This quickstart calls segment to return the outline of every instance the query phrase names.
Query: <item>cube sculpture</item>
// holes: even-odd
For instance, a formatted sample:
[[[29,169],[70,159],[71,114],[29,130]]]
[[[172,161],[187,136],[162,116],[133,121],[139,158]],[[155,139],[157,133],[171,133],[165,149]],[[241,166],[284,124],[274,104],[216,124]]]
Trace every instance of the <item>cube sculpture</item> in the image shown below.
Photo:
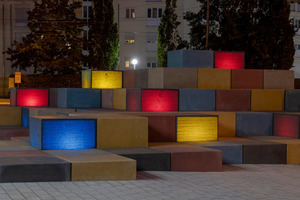
[[[101,103],[102,103],[101,107],[104,108],[109,109],[113,109],[114,97],[114,89],[102,89],[101,92],[102,92],[101,99]]]
[[[142,90],[141,98],[142,102],[141,109],[143,111],[157,111],[161,112],[166,111],[178,111],[178,100],[179,98],[178,94],[178,90]]]
[[[232,89],[263,89],[263,82],[264,74],[264,70],[244,69],[232,69],[232,78],[231,83]]]
[[[15,150],[11,151],[0,151],[0,182],[38,182],[65,181],[70,181],[70,176],[71,164],[65,160],[61,159],[39,150]]]
[[[196,141],[214,141],[218,140],[218,117],[216,116],[190,116],[192,117],[184,116],[177,116],[176,120],[177,134],[176,134],[178,143],[179,142]]]
[[[141,111],[141,89],[126,89],[126,110],[131,111]]]
[[[32,146],[39,149],[48,150],[53,150],[76,149],[90,149],[96,147],[96,119],[85,119],[65,117],[52,116],[38,116],[30,118],[30,126],[29,130],[30,134],[30,142]]]
[[[121,115],[108,115],[98,116],[94,115],[97,119],[97,148],[118,148],[141,147],[148,147],[148,122],[147,118],[141,117]]]
[[[170,89],[193,88],[197,88],[197,68],[151,68],[147,69],[143,69],[137,70],[135,72],[135,88],[152,89]]]
[[[215,68],[224,69],[244,69],[244,60],[245,54],[242,52],[215,52]]]
[[[216,91],[216,110],[219,111],[250,111],[251,107],[250,96],[250,90],[235,89],[231,89],[225,90],[219,89],[217,90]]]
[[[1,106],[0,109],[0,126],[20,126],[21,124],[21,108],[19,107]]]
[[[201,50],[176,50],[172,51],[168,51],[168,68],[213,68],[214,66],[214,53],[213,51]]]
[[[59,88],[57,92],[58,92],[57,96],[58,100],[58,107],[63,108],[100,108],[101,106],[101,90],[99,89],[93,89],[73,88]]]
[[[112,114],[105,113],[107,114],[91,113],[78,112],[74,113],[70,113],[69,116],[73,117],[88,118],[97,118],[97,148],[119,148],[140,147],[148,147],[148,119],[144,117],[132,116],[128,115]]]
[[[113,109],[124,110],[126,110],[126,89],[124,88],[120,89],[113,89]]]
[[[73,150],[51,151],[47,151],[47,152],[56,156],[59,158],[71,163],[71,181],[87,181],[110,180],[136,180],[136,161],[128,158],[100,150],[96,149],[87,149],[85,150]]]
[[[276,142],[286,144],[287,146],[287,164],[300,164],[300,156],[299,158],[300,150],[300,140],[297,139],[293,140],[289,139],[285,140],[284,139],[280,140],[275,140],[271,142]]]
[[[194,146],[199,146],[207,148],[214,149],[222,151],[222,158],[223,164],[242,164],[243,162],[243,146],[239,144],[237,144],[221,141],[208,141],[204,142],[190,142],[187,144]]]
[[[135,70],[124,70],[123,73],[123,88],[135,88]]]
[[[300,122],[299,115],[297,114],[284,114],[274,113],[274,135],[277,136],[292,138],[299,138],[299,120]]]
[[[284,90],[280,90],[258,89],[255,89],[251,90],[251,111],[283,111],[284,107]]]
[[[137,170],[140,171],[170,171],[170,167],[171,157],[170,153],[164,152],[150,148],[114,148],[112,149],[105,149],[105,151],[123,156],[129,158],[136,160],[137,164]]]
[[[294,71],[292,70],[264,70],[264,89],[294,89]]]
[[[287,160],[287,156],[286,151],[287,147],[286,144],[281,144],[273,142],[265,141],[252,140],[246,139],[242,139],[244,140],[239,140],[225,141],[223,142],[228,142],[243,145],[243,164],[286,164]]]
[[[202,171],[200,172],[207,171],[221,171],[222,169],[222,152],[218,150],[205,148],[204,147],[188,146],[182,146],[176,145],[178,146],[159,146],[151,147],[151,148],[162,151],[171,153],[171,171]]]
[[[62,113],[75,112],[75,109],[61,108],[37,108],[23,107],[22,110],[22,126],[26,128],[30,127],[29,126],[29,118],[33,116],[56,116],[59,114],[57,113]]]
[[[300,100],[299,102],[300,96],[300,90],[285,90],[285,111],[294,112],[299,112],[300,110]]]
[[[218,112],[212,111],[210,112],[199,112],[199,114],[213,115],[217,115],[218,117],[218,131],[219,137],[235,137],[236,135],[236,113],[234,112]]]
[[[239,112],[235,115],[237,115],[236,123],[237,131],[237,136],[239,137],[260,136],[269,136],[273,135],[273,113],[265,112]]]
[[[135,70],[135,88],[149,88],[162,89],[163,87],[163,77],[164,69],[162,68],[152,68],[148,69],[141,69]]]
[[[15,88],[11,88],[10,93],[11,91],[11,106],[19,106],[38,107],[49,106],[49,90],[47,89],[39,89]]]
[[[122,71],[97,71],[89,70],[85,70],[83,71],[82,72],[82,87],[85,88],[95,88],[99,89],[118,88],[122,88]]]
[[[163,68],[163,88],[166,89],[173,89],[192,88],[197,88],[198,79],[197,74],[197,68]]]
[[[212,89],[180,89],[179,92],[179,111],[214,111],[215,109],[216,91]]]
[[[231,89],[231,69],[209,69],[199,68],[198,71],[198,88],[201,89]]]

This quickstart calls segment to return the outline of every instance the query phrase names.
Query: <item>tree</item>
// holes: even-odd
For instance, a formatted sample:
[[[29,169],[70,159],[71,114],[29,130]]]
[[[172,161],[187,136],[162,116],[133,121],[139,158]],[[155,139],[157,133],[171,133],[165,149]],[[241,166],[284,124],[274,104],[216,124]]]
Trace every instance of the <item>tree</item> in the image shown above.
[[[104,70],[115,70],[119,64],[120,59],[119,58],[119,50],[120,42],[117,23],[114,23],[114,19],[113,0],[94,0],[94,8],[89,25],[89,50],[88,63],[91,68],[99,69]]]
[[[245,68],[262,69],[291,69],[293,62],[293,57],[295,52],[293,38],[295,31],[290,19],[290,7],[287,0],[255,0],[253,1],[234,1],[235,5],[229,5],[228,2],[223,2],[222,8],[223,20],[220,22],[221,26],[221,31],[220,29],[222,39],[219,46],[221,50],[240,51],[245,51]]]
[[[211,10],[215,10],[216,12],[213,11],[211,25],[215,22],[219,26],[211,26],[209,40],[209,46],[211,50],[234,51],[241,51],[245,52],[245,68],[260,69],[290,69],[293,63],[294,49],[293,38],[295,31],[290,19],[290,7],[287,0],[259,0],[247,1],[233,0],[229,1],[215,0],[211,0]],[[201,27],[202,24],[196,23],[196,13],[188,14],[185,17],[189,22],[191,29],[190,33],[191,37],[190,45],[197,49],[204,49],[205,33],[204,35],[205,28]],[[206,4],[201,7],[202,12],[205,12]]]
[[[13,62],[12,66],[24,70],[30,67],[34,67],[34,72],[41,72],[47,74],[68,74],[77,73],[81,71],[82,51],[82,25],[81,20],[77,18],[74,11],[81,7],[81,3],[76,1],[69,4],[69,0],[40,0],[42,1],[35,0],[34,9],[28,12],[28,26],[31,32],[26,37],[22,38],[22,42],[14,41],[12,47],[5,51],[10,57],[7,59]]]
[[[184,14],[184,18],[188,23],[190,27],[190,31],[189,34],[190,38],[189,45],[191,49],[202,50],[204,50],[206,46],[206,27],[207,19],[206,21],[207,11],[207,0],[197,0],[199,3],[200,8],[199,12],[196,13],[189,11]],[[215,48],[215,44],[217,44],[220,37],[219,36],[219,31],[220,23],[219,25],[220,17],[220,5],[222,0],[210,0],[209,22],[209,40],[208,47],[209,49],[213,49]]]
[[[177,4],[177,0],[166,0],[165,5],[166,5],[161,20],[161,22],[158,28],[158,42],[157,51],[158,63],[159,67],[167,67],[167,52],[172,50],[181,49],[185,47],[187,47],[187,42],[182,40],[182,39],[179,34],[177,29],[180,24],[180,23],[177,19],[178,17],[176,13]]]

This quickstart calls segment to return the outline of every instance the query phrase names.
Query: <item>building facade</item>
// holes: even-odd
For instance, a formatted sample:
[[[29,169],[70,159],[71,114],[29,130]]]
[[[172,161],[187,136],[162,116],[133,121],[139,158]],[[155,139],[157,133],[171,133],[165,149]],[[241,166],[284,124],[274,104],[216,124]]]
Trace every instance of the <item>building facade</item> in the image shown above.
[[[292,70],[294,70],[295,76],[295,78],[300,78],[300,1],[290,1],[291,11],[291,12],[290,16],[293,21],[294,26],[297,31],[294,37],[295,53],[294,58],[294,62]]]

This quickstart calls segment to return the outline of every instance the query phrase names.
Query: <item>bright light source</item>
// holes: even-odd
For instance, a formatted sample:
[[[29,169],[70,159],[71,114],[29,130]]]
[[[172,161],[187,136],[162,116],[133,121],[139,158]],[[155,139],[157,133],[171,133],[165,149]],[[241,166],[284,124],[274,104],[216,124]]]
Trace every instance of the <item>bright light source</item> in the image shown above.
[[[132,62],[133,65],[136,65],[138,63],[137,59],[133,59]]]
[[[134,67],[134,71],[136,68],[136,64],[138,63],[137,59],[133,59],[131,62],[133,65]]]

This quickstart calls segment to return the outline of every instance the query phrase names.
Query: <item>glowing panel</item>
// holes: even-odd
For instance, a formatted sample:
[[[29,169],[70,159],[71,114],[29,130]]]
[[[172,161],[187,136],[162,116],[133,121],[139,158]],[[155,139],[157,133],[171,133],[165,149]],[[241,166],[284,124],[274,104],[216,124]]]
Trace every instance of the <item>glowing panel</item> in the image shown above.
[[[91,76],[92,74],[91,70],[83,70],[82,73],[82,88],[91,88]]]
[[[274,114],[274,135],[277,136],[288,137],[295,138],[299,138],[299,116],[297,115]]]
[[[26,128],[30,127],[29,126],[29,109],[27,108],[22,108],[22,126]]]
[[[215,52],[215,68],[230,69],[243,69],[244,67],[244,53],[240,52]]]
[[[47,106],[49,105],[48,92],[49,94],[48,89],[17,89],[17,91],[16,98],[17,96],[16,102],[16,106]]]
[[[32,146],[40,149],[47,150],[55,150],[78,149],[90,149],[96,147],[96,120],[94,119],[43,119],[40,117],[31,117],[30,120],[30,139]]]
[[[217,140],[218,138],[218,117],[214,116],[201,116],[197,117],[177,117],[177,142],[196,141],[210,141]]]
[[[122,88],[122,72],[120,71],[92,71],[92,88],[109,89],[118,88]]]
[[[142,111],[178,111],[178,105],[179,107],[178,100],[178,90],[142,90]]]

